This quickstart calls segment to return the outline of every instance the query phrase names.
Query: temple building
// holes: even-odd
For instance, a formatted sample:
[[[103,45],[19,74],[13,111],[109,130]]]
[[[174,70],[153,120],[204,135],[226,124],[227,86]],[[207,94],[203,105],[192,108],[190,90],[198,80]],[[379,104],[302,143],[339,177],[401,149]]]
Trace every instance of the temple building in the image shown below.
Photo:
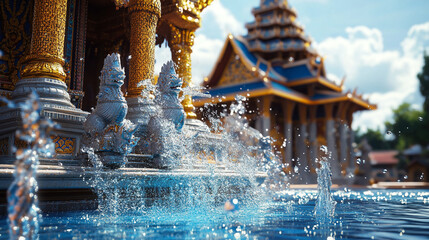
[[[91,110],[96,104],[100,82],[99,78],[104,59],[109,54],[115,52],[120,53],[122,62],[126,75],[122,89],[128,104],[127,119],[139,124],[146,124],[150,114],[145,111],[151,108],[138,100],[143,88],[137,84],[143,80],[150,79],[154,81],[155,47],[166,42],[171,50],[173,60],[177,66],[176,72],[183,80],[183,88],[191,83],[191,56],[195,30],[200,27],[200,14],[213,0],[190,1],[186,0],[17,0],[15,1],[0,1],[0,95],[21,102],[34,90],[39,95],[43,114],[61,125],[61,129],[57,129],[53,137],[56,145],[56,160],[73,165],[81,164],[75,158],[80,152],[83,129],[82,125]],[[0,158],[2,163],[10,163],[14,160],[13,147],[21,144],[15,137],[15,131],[20,122],[18,109],[2,108],[0,116]],[[183,103],[188,125],[198,125],[191,96],[185,96]]]
[[[354,112],[377,108],[355,92],[344,91],[343,81],[339,84],[328,79],[324,65],[324,60],[311,45],[311,40],[304,32],[304,28],[296,22],[297,14],[290,6],[286,0],[261,0],[260,5],[252,10],[255,20],[245,25],[248,31],[246,36],[228,36],[212,71],[203,83],[211,97],[194,99],[194,105],[201,108],[201,117],[204,118],[205,113],[212,111],[223,112],[234,101],[237,94],[247,97],[247,117],[250,126],[255,128],[265,135],[269,135],[275,140],[273,146],[286,164],[285,171],[292,174],[298,172],[300,177],[295,182],[315,182],[317,164],[315,159],[320,157],[320,146],[327,146],[329,152],[334,181],[342,181],[348,173],[353,173],[355,165],[352,148],[353,134],[351,127]]]

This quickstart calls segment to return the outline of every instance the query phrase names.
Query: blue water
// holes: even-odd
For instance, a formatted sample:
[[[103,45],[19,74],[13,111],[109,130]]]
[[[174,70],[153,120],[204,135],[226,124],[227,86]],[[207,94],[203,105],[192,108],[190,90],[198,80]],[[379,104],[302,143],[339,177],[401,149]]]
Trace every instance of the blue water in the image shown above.
[[[234,212],[225,211],[222,204],[214,206],[177,206],[173,207],[163,206],[155,206],[136,212],[112,212],[102,213],[98,211],[73,212],[54,214],[43,214],[43,221],[39,231],[40,239],[193,239],[408,239],[429,239],[429,190],[343,190],[333,190],[333,198],[337,203],[334,217],[330,219],[316,219],[314,214],[316,191],[302,190],[294,190],[283,192],[280,197],[275,201],[262,200],[240,205],[238,210]],[[8,237],[6,222],[4,218],[1,222],[0,234],[2,239]],[[246,199],[239,199],[240,203]]]

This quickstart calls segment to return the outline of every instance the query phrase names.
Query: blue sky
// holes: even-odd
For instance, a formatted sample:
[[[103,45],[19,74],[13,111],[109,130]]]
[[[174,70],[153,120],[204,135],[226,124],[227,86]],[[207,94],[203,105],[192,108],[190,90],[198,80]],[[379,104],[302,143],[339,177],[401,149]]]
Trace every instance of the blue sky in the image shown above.
[[[381,127],[385,121],[390,119],[392,115],[392,109],[404,101],[412,103],[416,108],[420,107],[422,100],[418,91],[418,82],[415,75],[421,70],[422,62],[422,53],[424,48],[429,49],[429,1],[424,0],[290,0],[289,3],[298,13],[297,21],[304,26],[306,33],[314,40],[312,45],[325,59],[326,69],[330,78],[337,81],[346,76],[345,89],[358,88],[358,93],[363,93],[373,103],[378,104],[379,109],[371,112],[367,111],[356,114],[353,127],[370,128]],[[202,27],[197,31],[192,58],[194,83],[199,84],[205,76],[209,75],[219,54],[228,33],[239,35],[247,34],[244,24],[253,20],[251,9],[259,5],[260,0],[216,0],[202,13]],[[171,58],[168,48],[156,49],[157,58],[156,73],[160,70],[161,64]]]

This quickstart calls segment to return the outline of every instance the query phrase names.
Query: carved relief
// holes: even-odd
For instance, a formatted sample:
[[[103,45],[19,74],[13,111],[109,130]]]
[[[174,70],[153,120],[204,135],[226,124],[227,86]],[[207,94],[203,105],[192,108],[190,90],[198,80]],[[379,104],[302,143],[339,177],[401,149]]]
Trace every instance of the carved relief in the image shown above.
[[[75,149],[76,143],[76,139],[71,137],[53,136],[50,137],[55,145],[55,152],[58,154],[73,154]]]
[[[31,22],[33,10],[33,0],[22,0],[20,1],[0,1],[1,24],[0,25],[0,47],[3,56],[0,59],[0,80],[1,88],[9,90],[13,90],[14,86],[19,79],[20,59],[30,51],[31,33]]]
[[[224,71],[219,82],[218,86],[223,86],[241,83],[250,81],[254,79],[255,77],[254,73],[248,69],[247,68],[241,61],[238,55],[237,55],[232,54],[230,58]]]
[[[22,75],[24,77],[50,77],[64,81],[66,76],[63,68],[64,62],[63,58],[64,52],[64,42],[67,4],[67,0],[36,0],[34,5],[35,11],[34,11],[32,35],[30,55],[22,61],[27,63],[23,66]]]

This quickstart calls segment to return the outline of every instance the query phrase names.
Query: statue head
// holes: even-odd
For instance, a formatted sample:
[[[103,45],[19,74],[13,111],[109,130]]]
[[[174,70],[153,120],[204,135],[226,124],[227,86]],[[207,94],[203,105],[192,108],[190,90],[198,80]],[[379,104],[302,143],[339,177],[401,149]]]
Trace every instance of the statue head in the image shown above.
[[[101,79],[100,85],[111,85],[120,87],[123,85],[125,77],[125,73],[123,68],[121,68],[120,55],[121,54],[116,53],[112,53],[107,56],[104,61],[103,69],[101,70],[100,81]]]
[[[175,71],[173,61],[169,61],[163,65],[160,72],[158,80],[158,90],[161,92],[173,92],[177,94],[179,94],[182,89],[182,84],[183,82],[181,78],[179,78]]]

